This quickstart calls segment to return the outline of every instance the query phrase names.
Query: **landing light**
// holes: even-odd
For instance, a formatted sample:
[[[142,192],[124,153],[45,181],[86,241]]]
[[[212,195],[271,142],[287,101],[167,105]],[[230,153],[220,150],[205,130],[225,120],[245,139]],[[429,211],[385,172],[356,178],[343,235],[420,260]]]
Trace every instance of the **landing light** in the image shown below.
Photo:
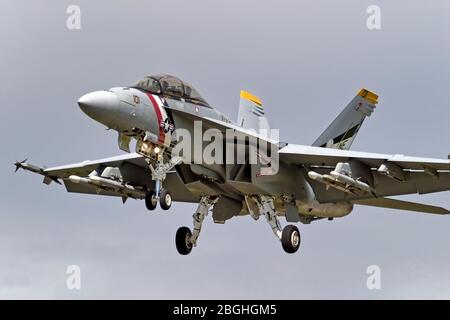
[[[146,144],[148,143],[143,143],[142,142],[141,147],[143,151],[148,151],[146,150],[150,149],[150,145]]]

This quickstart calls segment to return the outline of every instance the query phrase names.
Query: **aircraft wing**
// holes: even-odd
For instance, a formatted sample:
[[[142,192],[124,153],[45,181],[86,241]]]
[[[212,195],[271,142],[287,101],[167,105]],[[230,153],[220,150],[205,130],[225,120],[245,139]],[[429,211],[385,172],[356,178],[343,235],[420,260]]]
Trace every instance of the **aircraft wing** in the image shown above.
[[[438,159],[385,154],[372,153],[344,150],[323,148],[317,147],[290,144],[279,151],[280,159],[293,164],[324,166],[334,166],[339,162],[344,162],[352,159],[356,159],[369,166],[377,168],[385,162],[393,163],[398,165],[404,169],[417,170],[423,170],[426,168],[437,170],[450,170],[450,160],[446,159]]]
[[[331,174],[331,172],[339,162],[345,162],[354,159],[366,165],[372,172],[374,177],[373,192],[368,192],[361,194],[346,194],[342,191],[332,188],[328,188],[325,184],[312,180],[311,183],[316,192],[317,198],[320,202],[333,202],[343,198],[344,195],[349,200],[377,197],[382,197],[416,193],[422,194],[450,190],[450,159],[437,159],[373,153],[361,152],[290,144],[279,150],[280,161],[300,166],[304,166],[313,171],[326,175]],[[404,178],[400,181],[391,177],[381,174],[378,170],[382,164],[389,166],[393,165]]]
[[[65,165],[47,168],[43,168],[24,162],[16,162],[16,167],[44,176],[44,183],[49,184],[53,181],[58,183],[63,182],[68,192],[82,193],[87,194],[115,196],[125,198],[127,198],[127,192],[121,192],[119,188],[121,188],[125,185],[135,191],[134,193],[128,193],[131,197],[140,198],[145,194],[145,190],[151,190],[155,187],[151,177],[151,173],[146,162],[142,156],[136,153],[131,153],[112,157],[95,160],[88,160],[72,164]],[[193,196],[185,186],[176,171],[168,173],[166,180],[164,182],[164,188],[170,191],[173,196],[173,201],[194,202],[199,200]],[[101,177],[110,178],[105,176],[105,168],[113,168],[113,174],[121,176],[121,186],[118,185],[106,187],[83,182],[92,172],[97,171],[97,175]],[[71,176],[79,177],[81,179],[70,179]],[[74,180],[79,180],[79,182],[74,182]]]

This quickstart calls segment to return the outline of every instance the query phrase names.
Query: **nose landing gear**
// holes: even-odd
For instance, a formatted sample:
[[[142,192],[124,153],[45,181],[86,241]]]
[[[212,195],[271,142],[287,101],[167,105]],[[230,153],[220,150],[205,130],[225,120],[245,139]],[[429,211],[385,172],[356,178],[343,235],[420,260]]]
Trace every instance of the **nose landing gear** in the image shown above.
[[[166,190],[162,188],[162,183],[165,179],[168,172],[174,168],[174,167],[182,162],[182,158],[178,157],[171,158],[168,163],[164,163],[164,153],[161,149],[157,155],[157,159],[155,168],[151,162],[151,159],[147,158],[146,159],[152,174],[152,178],[155,182],[155,190],[148,192],[145,198],[146,204],[147,209],[152,210],[156,208],[158,201],[162,210],[166,210],[170,209],[172,202],[172,197],[170,193]]]

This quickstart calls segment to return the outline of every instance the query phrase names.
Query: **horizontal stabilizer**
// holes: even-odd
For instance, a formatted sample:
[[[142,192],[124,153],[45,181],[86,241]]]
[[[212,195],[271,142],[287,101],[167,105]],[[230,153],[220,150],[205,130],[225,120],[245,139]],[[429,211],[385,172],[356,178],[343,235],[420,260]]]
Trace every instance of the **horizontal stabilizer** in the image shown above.
[[[410,202],[401,200],[386,198],[375,198],[371,199],[359,200],[351,201],[355,204],[370,206],[378,207],[395,209],[412,211],[419,212],[443,215],[450,214],[450,211],[442,207],[440,207],[418,203]]]

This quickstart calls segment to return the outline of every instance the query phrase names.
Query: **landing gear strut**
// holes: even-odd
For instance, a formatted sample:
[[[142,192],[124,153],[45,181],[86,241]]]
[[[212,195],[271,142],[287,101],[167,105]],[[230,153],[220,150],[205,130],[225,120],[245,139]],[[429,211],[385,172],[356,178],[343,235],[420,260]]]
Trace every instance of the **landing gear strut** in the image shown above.
[[[258,209],[259,213],[264,215],[267,221],[271,227],[274,234],[281,242],[283,249],[288,253],[295,253],[299,249],[300,243],[300,233],[297,227],[293,225],[287,225],[283,230],[278,219],[274,204],[272,198],[267,196],[261,195],[256,196],[252,196],[251,198]]]
[[[179,228],[176,234],[176,244],[177,250],[180,254],[185,255],[189,254],[191,252],[192,248],[196,246],[198,238],[199,237],[203,222],[208,213],[210,208],[218,201],[219,197],[203,196],[200,201],[197,209],[193,216],[193,223],[194,225],[193,232],[187,227],[183,227]]]
[[[164,151],[161,149],[157,155],[157,159],[155,167],[151,164],[150,159],[146,158],[148,164],[152,174],[152,178],[155,182],[155,190],[148,192],[145,199],[146,203],[146,207],[150,210],[154,210],[158,202],[160,203],[160,207],[164,210],[170,209],[172,202],[172,198],[170,193],[166,190],[162,188],[162,184],[166,177],[166,174],[176,166],[182,162],[182,158],[178,157],[171,158],[168,163],[164,163]]]

